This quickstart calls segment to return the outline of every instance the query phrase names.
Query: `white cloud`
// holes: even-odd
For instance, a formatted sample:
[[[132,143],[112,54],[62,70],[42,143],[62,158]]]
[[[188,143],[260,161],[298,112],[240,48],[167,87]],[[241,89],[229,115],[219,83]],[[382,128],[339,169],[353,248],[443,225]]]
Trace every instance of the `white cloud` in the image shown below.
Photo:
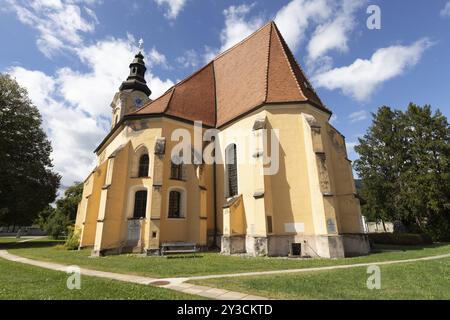
[[[360,110],[362,111],[357,111],[350,114],[348,117],[350,123],[353,123],[365,120],[368,118],[368,113],[364,110]]]
[[[225,9],[223,13],[225,17],[225,27],[221,33],[221,38],[222,46],[220,50],[221,52],[231,47],[251,34],[262,25],[263,21],[262,17],[254,17],[247,20],[246,19],[247,14],[251,11],[255,4],[243,4],[238,6],[230,6],[229,8]]]
[[[186,4],[187,0],[154,0],[157,4],[159,6],[168,6],[168,10],[165,14],[165,18],[172,20],[176,19],[178,15]]]
[[[166,56],[157,50],[155,49],[157,48],[153,47],[148,54],[148,59],[151,66],[153,66],[160,65],[167,68],[168,66],[167,60]]]
[[[356,145],[358,145],[358,142],[346,142],[347,154],[349,159],[354,160],[358,158],[358,155],[354,148],[355,148]]]
[[[278,11],[274,19],[283,36],[291,49],[295,52],[305,37],[307,29],[313,24],[321,23],[331,16],[333,4],[332,0],[292,0]],[[220,35],[221,43],[221,47],[216,49],[206,46],[205,49],[204,59],[206,62],[214,58],[217,54],[226,50],[256,31],[267,19],[262,14],[250,15],[255,6],[255,2],[251,4],[244,4],[237,6],[231,6],[224,10],[225,25]]]
[[[81,34],[93,32],[98,21],[94,11],[86,6],[81,7],[79,4],[91,5],[97,2],[96,0],[39,0],[31,1],[21,0],[17,1],[11,0],[5,0],[6,8],[15,12],[19,20],[23,23],[35,29],[39,32],[39,36],[36,42],[39,49],[42,53],[48,57],[52,57],[54,53],[66,49],[70,50],[74,46],[79,46],[83,42]]]
[[[122,39],[110,38],[93,45],[77,49],[77,54],[90,71],[85,73],[81,73],[68,68],[61,68],[57,73],[61,95],[72,105],[94,116],[109,115],[109,110],[108,106],[113,94],[117,91],[122,81],[125,80],[129,72],[129,64],[132,59],[134,54],[139,50],[135,45],[134,39],[129,36],[128,39]],[[146,75],[146,78],[152,91],[152,98],[157,97],[174,84],[169,80],[162,80],[153,75],[150,66],[161,63],[166,58],[162,59],[160,54],[154,54],[157,52],[154,48],[148,53],[144,52],[149,68]],[[152,59],[156,57],[156,61]]]
[[[63,186],[67,186],[76,181],[83,180],[93,167],[95,158],[92,152],[109,130],[110,102],[121,83],[129,74],[129,64],[138,50],[135,39],[130,35],[124,39],[110,37],[88,46],[83,38],[86,33],[93,32],[98,21],[94,11],[87,7],[95,4],[101,0],[48,0],[20,1],[6,0],[7,10],[13,10],[20,21],[38,31],[37,46],[48,58],[63,50],[79,58],[87,71],[82,72],[66,67],[58,68],[52,76],[37,70],[28,70],[22,67],[10,68],[6,71],[16,78],[20,84],[28,89],[31,98],[41,112],[45,129],[52,143],[55,168],[63,176],[62,181]],[[167,58],[154,47],[148,52],[144,52],[148,68],[146,79],[152,91],[152,98],[157,97],[173,85],[173,81],[161,79],[152,73],[152,67],[158,65],[167,66]]]
[[[110,104],[114,94],[129,73],[128,66],[134,55],[138,50],[133,37],[130,36],[126,39],[109,38],[90,46],[82,46],[74,49],[88,70],[87,72],[79,72],[66,67],[58,69],[54,75],[48,75],[40,71],[30,70],[20,67],[14,67],[7,70],[20,84],[28,89],[30,97],[39,109],[43,117],[45,129],[52,143],[55,168],[63,177],[62,182],[63,186],[68,186],[74,182],[83,180],[96,163],[93,151],[109,130],[109,123],[106,119],[110,119],[111,115]],[[171,80],[163,80],[154,75],[149,67],[146,78],[152,91],[153,99],[161,94],[174,84]],[[147,65],[153,65],[162,61],[161,57],[153,53],[158,51],[152,49],[149,53],[143,53],[148,58]],[[157,59],[153,62],[152,57]]]
[[[324,21],[331,16],[333,4],[332,0],[292,0],[277,12],[274,19],[284,38],[292,50],[295,52],[306,35],[307,30],[310,26]],[[220,34],[221,45],[220,48],[212,48],[205,45],[205,52],[203,55],[204,62],[208,62],[221,52],[225,51],[257,30],[267,19],[262,13],[250,15],[256,4],[243,4],[238,6],[232,5],[223,11],[225,19],[225,25]]]
[[[379,49],[374,53],[370,59],[357,59],[351,65],[334,69],[315,75],[313,78],[314,83],[319,87],[323,87],[332,90],[340,89],[344,94],[351,96],[357,100],[362,101],[368,99],[377,88],[384,82],[402,74],[409,67],[416,65],[421,58],[424,51],[433,44],[427,39],[422,39],[409,46],[398,45]]]
[[[105,131],[100,128],[96,123],[96,121],[85,114],[80,110],[69,107],[64,101],[58,101],[55,97],[57,94],[57,79],[47,75],[40,71],[28,70],[21,67],[14,67],[7,71],[23,86],[28,90],[30,98],[39,109],[42,115],[44,128],[48,136],[52,143],[53,150],[52,157],[54,160],[55,169],[62,175],[62,186],[66,187],[70,185],[75,181],[81,181],[95,165],[92,151],[105,134]]]
[[[186,51],[183,56],[176,58],[177,63],[178,63],[184,68],[194,68],[198,66],[199,64],[199,58],[197,53],[195,50],[191,49]]]
[[[219,48],[213,48],[209,46],[205,46],[204,49],[203,59],[205,63],[210,61],[220,53],[228,49],[250,35],[259,28],[261,27],[264,22],[264,18],[260,15],[248,17],[249,14],[254,7],[255,3],[250,4],[244,4],[237,6],[232,5],[223,11],[223,14],[225,18],[225,26],[220,33],[221,47]]]
[[[448,1],[445,6],[440,12],[440,15],[443,17],[450,17],[450,1]]]
[[[334,12],[332,19],[327,20],[325,23],[318,25],[311,37],[308,46],[308,53],[309,59],[313,61],[324,55],[331,50],[336,50],[342,52],[346,52],[348,49],[348,43],[350,32],[354,29],[355,23],[355,19],[354,15],[357,9],[361,7],[366,1],[356,0],[343,0],[338,7],[333,10]]]
[[[295,52],[303,40],[306,32],[311,22],[316,23],[323,21],[328,18],[332,13],[331,6],[328,0],[293,0],[277,12],[275,19],[275,21],[283,36],[290,47]]]

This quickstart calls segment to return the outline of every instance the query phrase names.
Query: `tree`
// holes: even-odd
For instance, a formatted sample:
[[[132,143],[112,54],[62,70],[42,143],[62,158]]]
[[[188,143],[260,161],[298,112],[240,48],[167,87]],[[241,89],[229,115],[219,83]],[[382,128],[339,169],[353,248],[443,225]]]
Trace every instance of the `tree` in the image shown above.
[[[69,226],[73,225],[75,221],[78,205],[81,199],[83,188],[83,183],[76,183],[65,190],[64,197],[56,201],[56,207],[49,206],[40,213],[37,221],[42,229],[49,235],[56,239],[67,233]]]
[[[404,147],[408,161],[402,174],[399,179],[402,186],[400,196],[402,200],[401,209],[405,214],[408,223],[416,225],[419,230],[430,233],[435,239],[442,239],[450,237],[450,138],[450,127],[445,116],[439,111],[432,114],[430,106],[419,107],[410,103],[407,110],[401,117],[407,138]]]
[[[82,196],[83,188],[83,183],[75,183],[74,185],[65,190],[64,197],[56,201],[57,208],[61,213],[68,217],[69,221],[75,221],[77,212],[77,208]]]
[[[361,195],[366,204],[363,207],[364,214],[370,219],[381,220],[390,219],[395,211],[396,196],[398,192],[398,187],[396,181],[402,156],[396,151],[401,143],[399,132],[403,129],[397,124],[398,112],[392,110],[388,107],[382,106],[374,117],[373,124],[363,138],[359,140],[359,145],[354,148],[360,155],[359,160],[355,161],[355,168],[362,180]]]
[[[449,144],[450,128],[446,118],[438,110],[433,114],[430,106],[420,107],[411,103],[405,112],[391,109],[385,106],[380,108],[377,113],[373,115],[373,124],[355,148],[361,158],[355,162],[355,168],[362,180],[361,195],[366,202],[362,207],[363,213],[372,219],[395,220],[400,220],[415,231],[429,233],[436,239],[442,239],[450,234],[450,149]]]
[[[63,214],[59,211],[55,209],[54,210],[50,215],[46,221],[44,225],[44,231],[50,236],[55,239],[57,239],[64,235],[67,231],[67,229],[70,224],[68,217]]]
[[[52,171],[53,166],[50,156],[52,150],[51,145],[41,127],[42,121],[38,109],[34,106],[29,98],[25,89],[19,86],[17,82],[8,75],[0,74],[0,223],[10,225],[29,225],[47,205],[55,200],[61,176]]]

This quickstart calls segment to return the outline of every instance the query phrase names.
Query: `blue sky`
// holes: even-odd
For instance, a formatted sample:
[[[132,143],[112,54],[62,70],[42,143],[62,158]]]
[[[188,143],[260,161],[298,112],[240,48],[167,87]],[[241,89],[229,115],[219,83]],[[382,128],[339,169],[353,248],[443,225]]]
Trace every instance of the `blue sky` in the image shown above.
[[[55,167],[63,176],[63,186],[82,180],[95,165],[93,151],[109,129],[110,103],[118,87],[128,74],[128,65],[136,51],[140,37],[144,40],[144,51],[148,68],[147,77],[154,99],[169,87],[201,67],[212,57],[245,37],[269,20],[274,19],[292,50],[324,102],[335,113],[332,122],[346,137],[350,159],[357,159],[352,147],[370,124],[370,113],[382,105],[404,109],[410,101],[420,104],[430,104],[450,117],[450,0],[417,1],[399,0],[339,0],[228,1],[210,0],[16,0],[0,0],[0,72],[8,72],[29,90],[30,96],[43,115],[45,129],[52,142]],[[376,4],[381,10],[381,30],[369,30],[366,24],[369,15],[366,8]]]

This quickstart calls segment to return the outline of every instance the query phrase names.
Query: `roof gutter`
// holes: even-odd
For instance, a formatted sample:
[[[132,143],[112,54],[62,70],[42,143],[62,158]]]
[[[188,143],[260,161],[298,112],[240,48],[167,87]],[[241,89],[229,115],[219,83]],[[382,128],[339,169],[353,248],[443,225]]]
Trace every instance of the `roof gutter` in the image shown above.
[[[97,153],[105,144],[116,132],[122,125],[129,121],[144,119],[153,118],[166,118],[175,120],[190,124],[194,124],[194,121],[162,113],[157,113],[153,114],[129,114],[124,116],[114,127],[102,141],[99,146],[92,152]],[[203,124],[204,127],[210,128],[214,128],[214,126],[206,125],[208,124]]]

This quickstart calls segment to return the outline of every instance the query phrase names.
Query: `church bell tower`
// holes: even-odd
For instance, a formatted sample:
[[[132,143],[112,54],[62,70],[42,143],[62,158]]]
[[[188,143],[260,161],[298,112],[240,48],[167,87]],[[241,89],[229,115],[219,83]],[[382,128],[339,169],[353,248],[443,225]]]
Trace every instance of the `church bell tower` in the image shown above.
[[[147,85],[145,78],[145,73],[147,69],[144,61],[144,57],[140,50],[139,53],[135,55],[134,59],[129,66],[130,70],[128,78],[122,83],[111,104],[112,110],[112,128],[114,128],[118,122],[122,119],[124,115],[132,112],[140,108],[150,100],[151,91]]]

